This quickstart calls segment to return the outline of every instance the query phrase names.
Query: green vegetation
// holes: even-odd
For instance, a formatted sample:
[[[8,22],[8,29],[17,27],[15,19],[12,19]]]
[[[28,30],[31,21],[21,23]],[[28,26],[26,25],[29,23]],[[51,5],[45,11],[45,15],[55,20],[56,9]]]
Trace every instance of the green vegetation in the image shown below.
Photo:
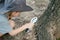
[[[55,40],[60,40],[60,38],[59,38]]]

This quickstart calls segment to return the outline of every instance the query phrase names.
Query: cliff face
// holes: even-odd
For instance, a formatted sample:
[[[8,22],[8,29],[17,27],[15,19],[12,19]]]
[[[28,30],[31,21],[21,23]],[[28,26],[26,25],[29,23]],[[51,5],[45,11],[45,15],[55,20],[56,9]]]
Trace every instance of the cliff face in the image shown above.
[[[6,35],[2,38],[5,40],[57,40],[55,39],[60,37],[59,35],[60,33],[60,26],[59,28],[60,24],[59,26],[60,22],[60,7],[59,3],[60,5],[60,0],[25,0],[27,1],[27,5],[31,6],[34,10],[30,12],[22,12],[19,17],[15,20],[14,21],[16,22],[16,26],[15,29],[19,27],[20,26],[21,26],[26,23],[29,22],[30,22],[31,18],[35,16],[39,17],[38,18],[37,24],[36,22],[34,29],[33,27],[33,30],[32,30],[28,33],[25,31],[22,32],[13,37],[9,36],[10,35]]]

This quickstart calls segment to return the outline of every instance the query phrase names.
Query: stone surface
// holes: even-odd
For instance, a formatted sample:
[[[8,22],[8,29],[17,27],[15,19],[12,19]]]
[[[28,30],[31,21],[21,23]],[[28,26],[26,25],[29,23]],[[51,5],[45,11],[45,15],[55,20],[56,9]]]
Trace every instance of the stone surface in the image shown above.
[[[18,28],[19,26],[21,26],[26,23],[25,23],[30,22],[31,18],[35,17],[36,16],[40,19],[37,22],[35,25],[34,29],[27,33],[27,32],[24,31],[18,34],[15,36],[12,37],[8,35],[6,35],[3,37],[4,38],[4,40],[56,40],[56,36],[57,38],[57,39],[59,34],[60,34],[59,30],[60,31],[60,29],[59,29],[60,27],[59,27],[60,25],[59,25],[60,24],[60,10],[58,10],[59,7],[58,6],[60,6],[58,2],[59,2],[59,0],[26,0],[27,1],[27,5],[31,6],[34,10],[29,12],[22,12],[20,15],[16,20],[14,20],[16,22],[16,26],[15,29]],[[56,11],[58,11],[57,13]],[[55,5],[55,6],[52,5]],[[55,6],[57,6],[55,7]],[[58,5],[57,5],[58,4]],[[57,15],[58,15],[58,16]],[[58,30],[57,30],[58,29]],[[59,37],[60,37],[60,36]]]

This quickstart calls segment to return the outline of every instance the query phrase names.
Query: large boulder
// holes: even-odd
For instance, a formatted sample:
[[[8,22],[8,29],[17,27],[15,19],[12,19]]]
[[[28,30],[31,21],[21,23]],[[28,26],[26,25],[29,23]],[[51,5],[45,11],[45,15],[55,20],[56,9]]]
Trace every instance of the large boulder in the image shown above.
[[[30,22],[31,18],[36,17],[34,16],[38,17],[38,19],[37,23],[36,23],[34,28],[32,28],[34,29],[29,32],[24,31],[18,34],[17,35],[12,37],[8,35],[6,35],[2,38],[5,40],[56,40],[56,38],[59,38],[60,36],[58,37],[58,36],[60,32],[59,25],[60,27],[59,23],[60,25],[60,11],[59,13],[60,9],[59,7],[60,7],[59,3],[60,5],[60,1],[58,0],[25,0],[28,2],[26,4],[30,6],[34,9],[33,11],[25,12],[21,12],[20,16],[15,20],[14,21],[16,22],[16,26],[15,29],[19,27],[20,26],[21,26],[26,23],[29,22]]]

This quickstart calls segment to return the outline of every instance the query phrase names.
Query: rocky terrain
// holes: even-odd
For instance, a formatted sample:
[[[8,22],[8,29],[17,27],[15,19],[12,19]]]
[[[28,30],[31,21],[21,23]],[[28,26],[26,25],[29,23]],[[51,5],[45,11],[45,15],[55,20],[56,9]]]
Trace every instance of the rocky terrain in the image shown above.
[[[23,25],[24,24],[28,22],[30,22],[31,18],[36,17],[34,16],[38,17],[38,20],[36,24],[35,23],[35,27],[31,30],[32,31],[26,32],[26,30],[20,33],[15,36],[12,37],[8,35],[6,35],[2,38],[5,40],[57,40],[55,39],[60,38],[60,0],[25,0],[27,1],[27,5],[31,6],[34,10],[29,12],[22,12],[18,18],[14,20],[16,22],[16,26],[15,29],[18,28],[18,27]]]

